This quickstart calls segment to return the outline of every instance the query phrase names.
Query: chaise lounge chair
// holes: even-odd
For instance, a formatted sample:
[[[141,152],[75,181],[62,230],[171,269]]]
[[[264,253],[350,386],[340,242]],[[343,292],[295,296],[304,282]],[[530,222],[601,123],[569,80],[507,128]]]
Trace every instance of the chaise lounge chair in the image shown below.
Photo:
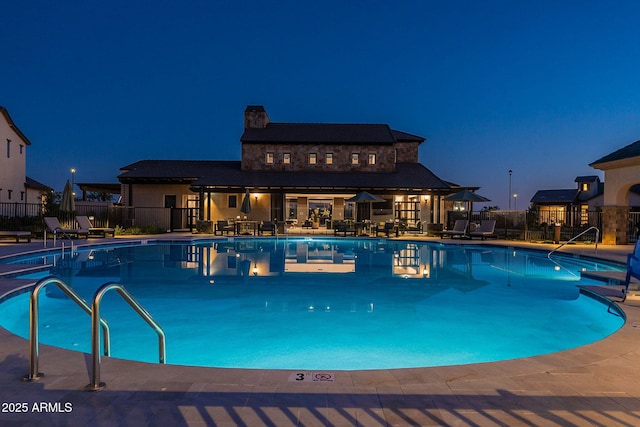
[[[89,231],[86,229],[69,229],[63,228],[59,221],[56,217],[45,217],[44,220],[46,228],[55,238],[60,234],[64,235],[68,237],[76,236],[78,238],[83,237],[88,238]]]
[[[479,237],[483,240],[487,238],[497,238],[495,231],[496,220],[486,220],[481,222],[480,227],[478,230],[469,233],[470,238]]]
[[[75,216],[81,230],[87,230],[89,235],[97,235],[105,237],[109,234],[113,237],[115,237],[115,232],[113,228],[103,227],[94,227],[90,220],[87,216]]]
[[[456,220],[456,221],[452,230],[445,230],[441,232],[441,236],[443,239],[446,235],[453,239],[453,237],[457,236],[461,238],[466,235],[466,231],[468,224],[468,220]]]

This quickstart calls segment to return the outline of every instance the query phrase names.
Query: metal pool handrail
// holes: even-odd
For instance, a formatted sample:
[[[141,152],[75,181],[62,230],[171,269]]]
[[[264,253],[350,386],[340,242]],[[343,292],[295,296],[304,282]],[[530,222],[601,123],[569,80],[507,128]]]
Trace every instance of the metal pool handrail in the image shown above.
[[[596,226],[592,226],[570,239],[568,241],[561,244],[557,247],[549,252],[547,255],[549,257],[552,253],[556,251],[565,245],[569,243],[593,229],[597,230],[596,231],[595,246],[595,251],[597,254],[597,249],[599,238],[599,230]]]
[[[163,329],[153,318],[133,297],[123,286],[117,283],[110,282],[103,285],[98,289],[94,295],[91,313],[92,313],[92,368],[91,383],[85,387],[85,391],[95,391],[103,389],[106,383],[100,382],[100,365],[99,340],[100,304],[103,296],[109,291],[115,289],[118,293],[142,318],[145,322],[151,326],[158,335],[159,339],[159,363],[164,364],[166,359],[165,335]]]
[[[23,377],[23,381],[36,381],[45,374],[38,372],[39,366],[39,295],[41,290],[49,284],[53,284],[57,286],[73,301],[88,314],[92,314],[91,309],[84,299],[81,298],[71,287],[55,276],[49,276],[38,281],[31,292],[30,301],[30,364],[29,373]],[[103,328],[103,349],[106,356],[110,356],[110,336],[108,324],[102,318],[98,324]]]

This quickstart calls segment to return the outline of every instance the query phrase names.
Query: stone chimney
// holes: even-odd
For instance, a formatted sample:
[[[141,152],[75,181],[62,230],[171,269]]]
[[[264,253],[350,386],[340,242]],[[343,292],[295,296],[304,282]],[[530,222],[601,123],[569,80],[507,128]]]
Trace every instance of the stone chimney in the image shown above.
[[[263,106],[247,106],[244,112],[244,128],[265,128],[270,121],[266,111]]]

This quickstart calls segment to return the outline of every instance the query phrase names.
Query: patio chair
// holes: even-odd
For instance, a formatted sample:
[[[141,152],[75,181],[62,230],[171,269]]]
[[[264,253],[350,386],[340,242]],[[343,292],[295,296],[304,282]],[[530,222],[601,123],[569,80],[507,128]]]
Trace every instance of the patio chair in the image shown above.
[[[57,217],[44,217],[44,220],[46,228],[54,237],[54,238],[61,234],[69,238],[73,236],[79,238],[81,237],[88,238],[89,231],[86,229],[75,229],[63,228],[59,221]]]
[[[626,299],[630,283],[631,277],[638,279],[640,279],[640,240],[637,240],[635,244],[633,253],[627,255],[627,268],[625,282],[624,284],[625,288],[624,294],[623,301]]]
[[[115,237],[115,232],[113,228],[105,227],[94,227],[90,220],[87,216],[76,216],[76,220],[81,230],[87,230],[89,235],[96,235],[100,236],[105,237],[109,234],[113,237]]]
[[[458,219],[454,224],[453,229],[449,230],[445,230],[441,232],[441,236],[443,239],[446,235],[453,239],[455,236],[462,237],[466,235],[466,231],[468,224],[468,220],[464,220]]]
[[[486,220],[481,222],[479,229],[469,233],[470,238],[479,237],[483,240],[487,238],[497,238],[495,231],[496,220]]]
[[[220,234],[221,235],[226,234],[234,234],[235,232],[235,224],[234,224],[227,220],[217,220],[214,231],[214,235]]]
[[[334,237],[341,233],[345,238],[348,234],[352,234],[355,238],[356,232],[355,228],[349,228],[348,224],[346,222],[342,221],[338,221],[334,229]]]
[[[277,229],[276,225],[274,222],[268,221],[264,221],[259,225],[258,230],[258,234],[261,235],[264,233],[270,233],[274,236],[276,235]]]

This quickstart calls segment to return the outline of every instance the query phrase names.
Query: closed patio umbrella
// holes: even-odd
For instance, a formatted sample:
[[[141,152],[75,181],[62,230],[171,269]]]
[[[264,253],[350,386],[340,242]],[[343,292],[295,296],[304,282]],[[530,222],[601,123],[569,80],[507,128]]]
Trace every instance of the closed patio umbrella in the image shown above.
[[[251,211],[250,193],[248,189],[247,189],[244,196],[241,206],[240,211],[245,214],[249,214]]]
[[[71,223],[71,216],[76,210],[75,206],[75,202],[72,187],[68,179],[63,190],[61,202],[60,207],[61,212],[65,213],[65,218],[70,228],[74,228]]]

